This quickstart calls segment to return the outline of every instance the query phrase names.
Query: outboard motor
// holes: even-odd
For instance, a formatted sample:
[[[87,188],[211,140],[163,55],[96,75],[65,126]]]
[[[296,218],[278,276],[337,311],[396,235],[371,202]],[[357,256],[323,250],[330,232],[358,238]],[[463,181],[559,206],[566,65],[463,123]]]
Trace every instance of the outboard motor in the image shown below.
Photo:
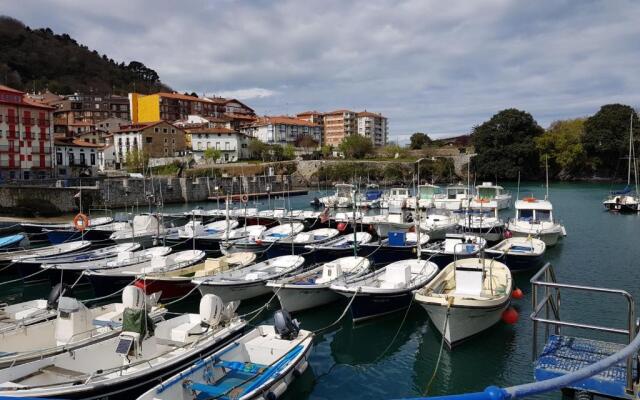
[[[295,339],[298,335],[300,329],[299,322],[296,320],[291,318],[290,314],[286,310],[282,309],[277,311],[274,315],[274,329],[281,339],[287,340],[291,340]]]
[[[217,296],[213,294],[206,294],[201,299],[199,307],[199,311],[201,322],[201,327],[208,329],[208,328],[217,326],[222,319],[225,308],[223,301]]]
[[[58,314],[55,326],[55,339],[58,346],[67,344],[71,341],[79,341],[90,337],[91,333],[94,328],[92,320],[92,314],[81,302],[74,298],[62,296],[59,299]]]
[[[315,207],[319,207],[320,206],[320,202],[318,198],[317,197],[313,197],[315,198],[311,201],[311,205]]]
[[[53,310],[58,308],[58,303],[60,298],[63,294],[72,297],[72,293],[71,288],[67,285],[63,283],[57,283],[51,290],[48,297],[47,302],[47,310]]]

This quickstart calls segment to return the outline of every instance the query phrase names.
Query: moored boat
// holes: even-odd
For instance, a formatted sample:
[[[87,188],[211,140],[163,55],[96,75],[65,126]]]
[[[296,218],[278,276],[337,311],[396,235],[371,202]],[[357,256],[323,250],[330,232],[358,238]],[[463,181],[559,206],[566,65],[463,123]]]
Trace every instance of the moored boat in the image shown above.
[[[361,257],[347,256],[320,265],[298,274],[267,282],[267,286],[276,293],[282,308],[290,312],[297,312],[330,303],[339,299],[340,295],[331,290],[329,286],[339,280],[343,281],[353,279],[370,271],[371,263],[367,258]]]
[[[494,208],[499,210],[509,208],[511,204],[512,197],[510,192],[506,191],[503,187],[492,183],[493,182],[484,182],[480,185],[476,186],[476,197],[469,199],[465,205],[462,205],[474,209],[481,209]]]
[[[515,202],[516,213],[514,218],[509,221],[507,225],[507,229],[513,236],[526,237],[532,236],[543,240],[547,246],[554,246],[566,233],[564,226],[554,220],[552,203],[548,200],[537,199],[529,196]]]
[[[444,337],[444,341],[450,348],[496,324],[510,303],[512,287],[512,277],[508,267],[499,261],[480,258],[466,258],[450,263],[430,282],[415,294],[415,301],[424,307],[436,328]]]
[[[333,239],[338,236],[340,232],[336,229],[330,228],[320,228],[305,232],[301,232],[293,237],[280,240],[279,241],[268,246],[266,252],[266,256],[270,258],[282,255],[293,254],[299,254],[308,252],[307,245],[312,245],[321,244]]]
[[[409,307],[412,301],[414,291],[418,290],[430,281],[438,272],[438,266],[430,261],[414,259],[407,259],[394,262],[381,269],[366,275],[348,281],[332,284],[331,289],[337,293],[351,299],[355,295],[350,308],[353,321],[358,322],[392,313]]]
[[[0,267],[2,267],[2,276],[6,276],[18,272],[15,261],[22,260],[26,260],[32,258],[37,258],[42,259],[50,257],[56,257],[88,250],[92,243],[88,241],[73,241],[62,244],[47,246],[31,249],[7,250],[0,253]]]
[[[17,234],[0,237],[0,250],[24,249],[28,248],[30,243],[27,235],[21,233]]]
[[[228,254],[240,251],[242,252],[247,251],[262,252],[269,246],[277,242],[294,236],[304,230],[304,225],[300,222],[292,222],[281,225],[278,225],[264,231],[257,237],[247,237],[235,240],[225,241],[219,245],[223,254]]]
[[[461,258],[476,257],[485,248],[487,243],[485,239],[476,235],[460,234],[447,234],[444,240],[437,241],[426,245],[422,250],[422,257],[427,258],[435,263],[441,268],[443,268],[450,263],[457,259]]]
[[[415,257],[417,251],[416,246],[424,247],[430,239],[429,235],[423,233],[419,235],[414,232],[390,232],[388,238],[375,242],[364,243],[360,247],[359,255],[369,258],[374,265],[379,265],[388,264],[397,260]]]
[[[265,286],[267,281],[277,279],[287,274],[294,272],[302,267],[305,262],[304,258],[300,256],[290,255],[272,258],[268,260],[241,268],[224,271],[214,275],[201,278],[196,278],[192,281],[198,286],[199,290],[203,295],[209,293],[214,294],[219,297],[225,302],[240,300],[244,300],[260,296],[269,293],[271,290]]]
[[[296,378],[306,370],[313,343],[313,332],[300,330],[296,321],[291,321],[287,312],[279,311],[275,313],[276,326],[263,325],[259,326],[207,358],[200,360],[190,367],[157,385],[138,398],[138,400],[191,400],[195,398],[219,399],[230,398],[239,400],[258,399],[265,400],[276,399],[281,396]]]
[[[327,262],[337,258],[344,257],[350,255],[354,255],[354,251],[358,252],[361,245],[368,243],[372,240],[372,235],[367,232],[357,232],[344,235],[323,243],[314,245],[308,245],[304,247],[309,251],[305,257],[313,263]]]
[[[544,255],[546,248],[544,241],[530,237],[512,237],[506,239],[492,247],[485,249],[485,255],[489,258],[497,259],[508,266],[511,271],[526,270],[541,267],[544,260]]]

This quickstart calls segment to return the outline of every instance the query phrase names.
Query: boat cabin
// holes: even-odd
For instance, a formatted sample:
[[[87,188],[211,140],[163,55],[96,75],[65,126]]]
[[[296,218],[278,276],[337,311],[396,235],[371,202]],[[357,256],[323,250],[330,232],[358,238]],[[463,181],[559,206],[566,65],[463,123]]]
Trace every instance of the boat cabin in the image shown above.
[[[467,186],[461,185],[453,185],[445,188],[445,193],[446,199],[453,200],[463,199],[467,198],[469,190]]]
[[[336,190],[336,194],[338,197],[342,197],[351,198],[353,195],[354,189],[354,185],[350,184],[336,184],[335,186]]]
[[[503,194],[504,190],[502,186],[495,185],[491,182],[484,182],[480,185],[476,186],[478,198],[485,199],[493,199]]]
[[[425,199],[432,199],[438,195],[442,193],[440,186],[428,184],[426,185],[419,185],[418,188],[418,192],[420,200]]]
[[[547,200],[542,200],[531,197],[525,197],[524,199],[516,201],[515,205],[516,211],[516,220],[529,221],[538,221],[549,222],[553,221],[553,217],[552,213],[553,207],[551,203]]]
[[[389,189],[389,197],[392,198],[406,198],[410,197],[409,189],[405,188],[393,188]]]

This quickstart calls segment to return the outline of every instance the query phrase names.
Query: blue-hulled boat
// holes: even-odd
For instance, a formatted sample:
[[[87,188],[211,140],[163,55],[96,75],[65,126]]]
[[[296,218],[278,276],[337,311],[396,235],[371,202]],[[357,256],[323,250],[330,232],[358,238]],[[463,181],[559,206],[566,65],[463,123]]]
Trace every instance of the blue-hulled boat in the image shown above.
[[[416,256],[416,249],[418,238],[416,232],[389,232],[389,237],[377,242],[371,242],[361,245],[358,254],[369,258],[374,265],[388,264],[398,260],[412,258]],[[430,238],[425,232],[420,235],[420,247],[426,245]]]
[[[486,247],[486,240],[482,237],[470,234],[447,234],[444,240],[433,242],[424,247],[421,254],[422,258],[428,259],[434,262],[441,268],[443,268],[452,262],[457,259],[473,257],[477,257],[482,250]]]
[[[359,251],[360,246],[371,241],[373,236],[367,232],[356,232],[355,235],[351,233],[341,236],[329,241],[320,244],[306,245],[305,248],[308,253],[305,257],[311,265],[312,264],[331,261],[338,258],[354,255],[354,242],[356,245],[356,251]]]

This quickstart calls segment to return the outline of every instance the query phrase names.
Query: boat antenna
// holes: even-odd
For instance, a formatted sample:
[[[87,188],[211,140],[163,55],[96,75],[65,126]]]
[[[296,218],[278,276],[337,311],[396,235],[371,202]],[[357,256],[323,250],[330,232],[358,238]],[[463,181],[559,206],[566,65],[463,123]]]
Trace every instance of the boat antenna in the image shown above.
[[[545,200],[548,200],[549,196],[549,183],[548,164],[548,155],[546,155],[545,160],[545,166],[546,184],[546,191]]]

